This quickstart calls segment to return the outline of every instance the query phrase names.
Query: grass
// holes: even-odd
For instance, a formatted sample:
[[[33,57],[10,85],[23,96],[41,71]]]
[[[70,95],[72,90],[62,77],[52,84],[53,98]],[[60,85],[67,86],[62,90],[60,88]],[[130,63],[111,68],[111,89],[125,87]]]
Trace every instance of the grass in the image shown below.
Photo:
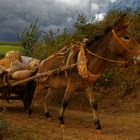
[[[3,54],[4,54],[9,51],[13,50],[17,51],[21,51],[23,49],[18,46],[14,46],[6,45],[0,45],[0,53]]]
[[[16,46],[21,44],[18,42],[0,42],[0,45],[5,45]]]
[[[0,56],[1,58],[4,57],[7,52],[13,50],[22,52],[23,49],[20,47],[19,43],[9,42],[0,42]]]

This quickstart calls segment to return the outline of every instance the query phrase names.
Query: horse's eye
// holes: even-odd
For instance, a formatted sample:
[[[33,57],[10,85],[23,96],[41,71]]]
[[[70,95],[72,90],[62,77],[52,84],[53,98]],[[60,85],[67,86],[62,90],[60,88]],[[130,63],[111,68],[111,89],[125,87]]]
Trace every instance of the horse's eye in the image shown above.
[[[130,36],[124,36],[123,38],[127,40],[131,39],[128,37]]]

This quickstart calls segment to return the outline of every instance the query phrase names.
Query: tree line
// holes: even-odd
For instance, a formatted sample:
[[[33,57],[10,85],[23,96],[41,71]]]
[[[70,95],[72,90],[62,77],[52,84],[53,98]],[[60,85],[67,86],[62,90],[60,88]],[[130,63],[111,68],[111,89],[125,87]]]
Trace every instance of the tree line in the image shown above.
[[[126,22],[128,22],[127,20],[131,20],[130,25],[128,30],[130,34],[132,34],[135,39],[140,42],[140,11],[138,10],[134,12],[128,11],[120,11],[114,10],[116,11],[109,11],[105,16],[103,20],[90,22],[88,21],[86,16],[82,15],[78,15],[76,21],[73,23],[71,31],[69,28],[65,28],[60,33],[60,29],[56,30],[58,31],[48,30],[47,32],[41,31],[40,27],[38,24],[38,19],[33,23],[31,23],[28,28],[27,26],[19,35],[18,33],[18,39],[22,48],[24,48],[24,55],[35,57],[40,59],[44,59],[50,55],[54,52],[69,44],[73,42],[80,41],[84,38],[86,37],[91,38],[95,36],[96,34],[100,32],[109,25],[112,25],[117,18],[121,15],[125,13],[127,14],[127,16]]]

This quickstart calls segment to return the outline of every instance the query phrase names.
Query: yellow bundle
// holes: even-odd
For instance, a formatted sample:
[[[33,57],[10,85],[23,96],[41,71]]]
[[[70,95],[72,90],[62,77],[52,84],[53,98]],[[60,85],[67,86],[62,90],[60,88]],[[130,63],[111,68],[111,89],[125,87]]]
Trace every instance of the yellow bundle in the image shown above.
[[[100,78],[101,75],[99,73],[97,74],[93,74],[89,71],[88,70],[87,65],[88,61],[86,56],[84,46],[82,44],[79,46],[79,50],[77,62],[78,64],[77,65],[78,71],[80,75],[80,76],[89,81],[95,81]]]

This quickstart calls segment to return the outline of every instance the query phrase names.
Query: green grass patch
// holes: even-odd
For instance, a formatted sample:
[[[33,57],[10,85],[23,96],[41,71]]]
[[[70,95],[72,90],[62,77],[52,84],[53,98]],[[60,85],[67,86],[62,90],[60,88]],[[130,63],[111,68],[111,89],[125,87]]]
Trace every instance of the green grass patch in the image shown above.
[[[13,46],[17,46],[21,44],[18,42],[0,42],[0,45],[4,45]]]
[[[5,55],[8,51],[12,51],[13,50],[22,52],[23,51],[23,47],[22,49],[19,45],[10,45],[6,44],[8,45],[0,45],[0,58],[4,57]]]

